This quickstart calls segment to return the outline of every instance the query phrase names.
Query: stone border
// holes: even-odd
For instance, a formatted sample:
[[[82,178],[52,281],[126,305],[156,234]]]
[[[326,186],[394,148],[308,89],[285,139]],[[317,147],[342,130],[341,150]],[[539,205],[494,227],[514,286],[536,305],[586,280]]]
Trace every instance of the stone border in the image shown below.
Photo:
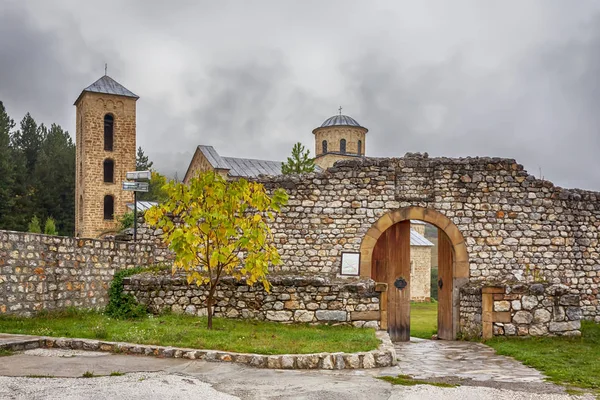
[[[229,352],[216,350],[204,350],[114,342],[100,341],[102,340],[41,337],[22,335],[14,341],[0,344],[0,349],[19,351],[37,348],[53,348],[111,352],[136,355],[154,356],[164,358],[186,358],[192,360],[202,360],[212,362],[233,362],[259,368],[278,369],[321,369],[330,370],[353,369],[368,369],[393,366],[397,364],[396,352],[387,332],[377,330],[376,335],[381,342],[378,349],[366,352],[350,353],[324,353],[302,354],[267,355]]]

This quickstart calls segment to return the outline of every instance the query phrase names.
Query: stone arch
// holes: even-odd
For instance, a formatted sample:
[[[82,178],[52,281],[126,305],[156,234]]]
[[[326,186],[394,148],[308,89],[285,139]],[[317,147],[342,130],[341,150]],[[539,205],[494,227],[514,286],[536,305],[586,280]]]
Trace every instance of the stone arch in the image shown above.
[[[465,240],[458,228],[449,218],[436,210],[420,207],[407,207],[389,212],[380,217],[365,234],[360,247],[360,277],[372,278],[372,265],[373,251],[380,235],[393,225],[400,222],[410,220],[420,220],[431,224],[437,227],[446,234],[452,246],[453,259],[452,264],[452,284],[451,313],[451,330],[452,338],[456,338],[460,329],[460,288],[469,281],[469,260]],[[382,297],[382,302],[380,310],[382,327],[387,328],[387,319],[384,320],[384,316],[387,312],[386,295]]]
[[[444,231],[452,243],[454,252],[455,259],[454,278],[469,278],[469,263],[467,250],[465,241],[463,236],[455,224],[448,217],[433,209],[418,207],[406,207],[401,209],[389,212],[380,217],[371,227],[365,235],[361,243],[360,249],[361,255],[360,276],[365,277],[371,277],[372,267],[371,263],[373,250],[378,239],[384,231],[394,224],[406,220],[420,220],[436,226]]]

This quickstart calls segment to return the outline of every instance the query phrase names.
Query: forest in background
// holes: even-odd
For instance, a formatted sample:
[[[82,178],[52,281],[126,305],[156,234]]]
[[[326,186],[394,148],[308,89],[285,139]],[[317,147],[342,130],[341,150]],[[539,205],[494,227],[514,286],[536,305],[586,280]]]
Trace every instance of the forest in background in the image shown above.
[[[45,221],[49,218],[53,218],[58,235],[73,236],[75,226],[75,144],[69,133],[56,124],[46,125],[37,123],[28,112],[18,125],[8,114],[1,100],[0,102],[0,230],[28,231],[30,224],[34,218],[40,221],[43,230]],[[139,200],[156,200],[165,179],[157,173],[153,173],[153,178],[150,184],[150,192],[141,194]],[[152,168],[152,163],[140,148],[138,148],[136,168],[140,170]]]

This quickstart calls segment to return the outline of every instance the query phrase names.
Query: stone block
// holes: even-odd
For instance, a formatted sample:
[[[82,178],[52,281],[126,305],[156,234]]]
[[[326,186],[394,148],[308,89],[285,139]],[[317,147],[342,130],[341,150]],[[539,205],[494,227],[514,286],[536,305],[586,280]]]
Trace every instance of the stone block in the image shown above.
[[[299,322],[312,322],[314,319],[314,313],[313,311],[301,310],[296,310],[294,313],[294,321]]]
[[[578,295],[564,295],[560,297],[559,303],[560,305],[571,306],[579,306],[580,300],[580,296]]]
[[[279,356],[268,356],[267,361],[267,367],[271,369],[280,369],[282,368],[281,357]]]
[[[319,356],[314,354],[309,354],[311,355],[300,355],[296,357],[296,364],[297,368],[302,369],[315,369],[319,367],[319,360],[320,360]]]
[[[380,318],[380,312],[378,311],[356,311],[350,313],[350,320],[353,321],[368,321],[379,320]]]
[[[577,321],[581,319],[581,312],[582,312],[580,307],[567,307],[566,310],[566,315],[569,320],[573,321]]]
[[[366,353],[365,353],[363,357],[363,368],[368,369],[375,368],[376,364],[375,363],[375,359],[372,353],[370,352]]]
[[[549,331],[552,332],[563,332],[568,331],[579,330],[581,327],[581,322],[579,321],[574,321],[554,322],[554,321],[549,323]]]
[[[531,310],[535,308],[538,304],[538,300],[537,297],[528,295],[524,295],[521,300],[523,310]]]
[[[345,322],[347,319],[347,311],[329,310],[319,310],[315,312],[317,320],[322,321],[332,321]]]
[[[526,311],[517,311],[513,317],[513,322],[516,324],[530,324],[533,320],[533,316],[530,312]]]
[[[281,322],[285,321],[289,321],[291,320],[293,315],[292,311],[267,311],[266,315],[266,319],[272,321]]]
[[[494,311],[497,312],[503,312],[510,311],[511,305],[512,304],[508,301],[494,301]]]
[[[534,311],[533,318],[533,323],[536,324],[540,324],[549,322],[551,319],[552,315],[548,310],[544,309],[538,309]]]
[[[534,336],[543,336],[548,334],[548,328],[546,325],[534,324],[529,327],[529,335]]]
[[[281,368],[286,369],[294,369],[295,367],[295,357],[293,356],[288,355],[284,355],[282,356],[281,357]]]
[[[344,355],[344,359],[346,367],[346,368],[353,369],[357,369],[361,368],[360,357],[358,354],[351,354],[347,355]]]

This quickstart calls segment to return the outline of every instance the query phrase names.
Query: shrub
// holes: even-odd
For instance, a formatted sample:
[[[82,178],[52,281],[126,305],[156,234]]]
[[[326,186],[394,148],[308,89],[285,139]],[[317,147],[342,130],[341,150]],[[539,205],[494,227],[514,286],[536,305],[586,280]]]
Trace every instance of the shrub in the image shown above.
[[[128,228],[132,228],[134,224],[134,213],[132,212],[128,212],[124,214],[119,218],[120,228],[121,231],[126,229]]]
[[[109,302],[104,312],[111,317],[119,319],[130,319],[139,318],[145,316],[147,312],[146,307],[137,303],[133,295],[123,293],[123,279],[130,276],[143,272],[146,269],[142,267],[137,267],[129,269],[122,270],[114,274],[113,280],[109,289]]]
[[[43,232],[41,230],[40,222],[36,215],[34,215],[31,220],[28,226],[28,232],[35,233],[39,233]]]
[[[52,217],[48,217],[46,220],[44,230],[44,234],[49,235],[57,235],[57,233],[58,233],[56,228],[55,221]]]

